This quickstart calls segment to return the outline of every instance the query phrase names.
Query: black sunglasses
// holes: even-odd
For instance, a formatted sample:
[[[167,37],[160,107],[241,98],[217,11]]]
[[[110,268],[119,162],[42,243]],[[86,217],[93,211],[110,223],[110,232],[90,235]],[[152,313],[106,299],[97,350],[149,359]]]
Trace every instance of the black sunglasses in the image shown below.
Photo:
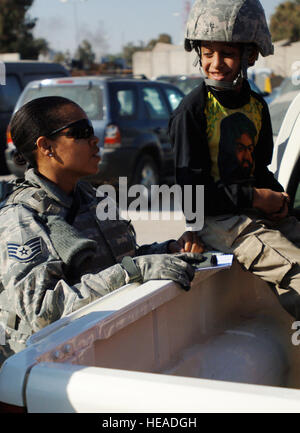
[[[50,137],[59,133],[68,137],[76,139],[88,139],[94,136],[94,129],[90,120],[88,119],[83,119],[73,122],[72,122],[47,134],[47,137]],[[68,127],[68,131],[67,131],[63,133],[61,132]]]

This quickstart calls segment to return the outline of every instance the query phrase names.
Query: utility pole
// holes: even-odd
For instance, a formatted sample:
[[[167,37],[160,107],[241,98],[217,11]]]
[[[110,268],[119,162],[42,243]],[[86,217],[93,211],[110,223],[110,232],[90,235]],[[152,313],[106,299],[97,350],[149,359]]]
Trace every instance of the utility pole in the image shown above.
[[[188,0],[183,0],[183,8],[182,19],[183,31],[185,32],[187,21],[190,13],[191,7],[191,2]]]
[[[77,49],[80,43],[79,26],[77,8],[77,2],[79,1],[83,2],[87,0],[60,0],[60,2],[65,3],[71,2],[73,5],[74,24],[75,34],[75,41],[76,47]]]

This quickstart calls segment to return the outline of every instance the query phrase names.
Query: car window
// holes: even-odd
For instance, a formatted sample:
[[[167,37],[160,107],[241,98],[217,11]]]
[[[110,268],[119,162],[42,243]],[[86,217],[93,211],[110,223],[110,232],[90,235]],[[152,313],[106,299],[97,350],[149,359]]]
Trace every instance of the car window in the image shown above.
[[[203,83],[203,78],[197,77],[191,78],[193,77],[190,77],[186,78],[181,78],[179,79],[175,82],[174,83],[184,94],[188,94],[189,93],[195,88],[201,84],[202,81]]]
[[[103,119],[103,98],[102,91],[99,87],[93,86],[95,87],[88,88],[85,86],[49,86],[31,87],[25,92],[21,102],[22,105],[29,101],[40,97],[49,96],[62,96],[67,98],[77,103],[86,113],[89,118],[93,120]]]
[[[132,89],[125,89],[123,90],[118,90],[116,94],[118,103],[118,115],[121,117],[131,117],[135,116],[136,112],[135,93]]]
[[[166,104],[161,95],[158,89],[154,87],[144,87],[142,91],[143,98],[149,118],[158,120],[159,119],[169,119],[169,111]]]
[[[6,84],[0,86],[0,111],[2,112],[6,112],[13,111],[15,105],[17,100],[20,95],[22,90],[18,78],[14,75],[7,75],[6,80]]]
[[[165,89],[168,100],[173,111],[175,110],[183,98],[183,95],[175,89],[168,87],[165,88]]]

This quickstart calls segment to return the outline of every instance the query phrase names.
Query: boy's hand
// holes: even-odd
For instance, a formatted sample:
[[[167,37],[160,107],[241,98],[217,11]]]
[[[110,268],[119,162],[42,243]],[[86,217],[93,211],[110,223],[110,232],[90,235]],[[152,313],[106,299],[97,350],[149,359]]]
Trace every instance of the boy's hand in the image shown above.
[[[278,221],[288,216],[289,210],[288,204],[289,203],[285,202],[282,208],[279,212],[272,214],[268,215],[269,220]]]
[[[201,239],[197,234],[197,232],[187,231],[185,231],[178,240],[169,244],[169,249],[170,253],[186,252],[197,253],[202,253],[205,249],[205,247]]]
[[[288,204],[290,199],[288,194],[284,192],[276,192],[269,189],[260,189],[254,188],[253,199],[253,207],[258,209],[267,215],[271,219],[281,219],[285,217],[288,213]]]

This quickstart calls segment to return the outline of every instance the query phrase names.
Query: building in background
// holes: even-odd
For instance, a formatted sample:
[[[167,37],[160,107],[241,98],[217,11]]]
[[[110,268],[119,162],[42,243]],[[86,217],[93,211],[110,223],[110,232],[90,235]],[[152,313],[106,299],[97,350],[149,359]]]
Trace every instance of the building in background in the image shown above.
[[[199,73],[199,65],[195,66],[196,54],[193,52],[189,53],[185,51],[183,45],[177,45],[157,43],[152,51],[139,51],[133,54],[133,73],[139,75],[145,75],[150,78],[156,77],[162,75],[168,75],[195,74]],[[256,81],[261,90],[265,90],[265,83],[261,78],[262,75],[270,76],[285,77],[290,76],[298,70],[300,73],[300,61],[299,57],[300,49],[300,42],[292,43],[287,43],[287,41],[274,42],[275,54],[266,58],[260,56],[254,68],[258,73]],[[255,70],[252,68],[251,73]]]

